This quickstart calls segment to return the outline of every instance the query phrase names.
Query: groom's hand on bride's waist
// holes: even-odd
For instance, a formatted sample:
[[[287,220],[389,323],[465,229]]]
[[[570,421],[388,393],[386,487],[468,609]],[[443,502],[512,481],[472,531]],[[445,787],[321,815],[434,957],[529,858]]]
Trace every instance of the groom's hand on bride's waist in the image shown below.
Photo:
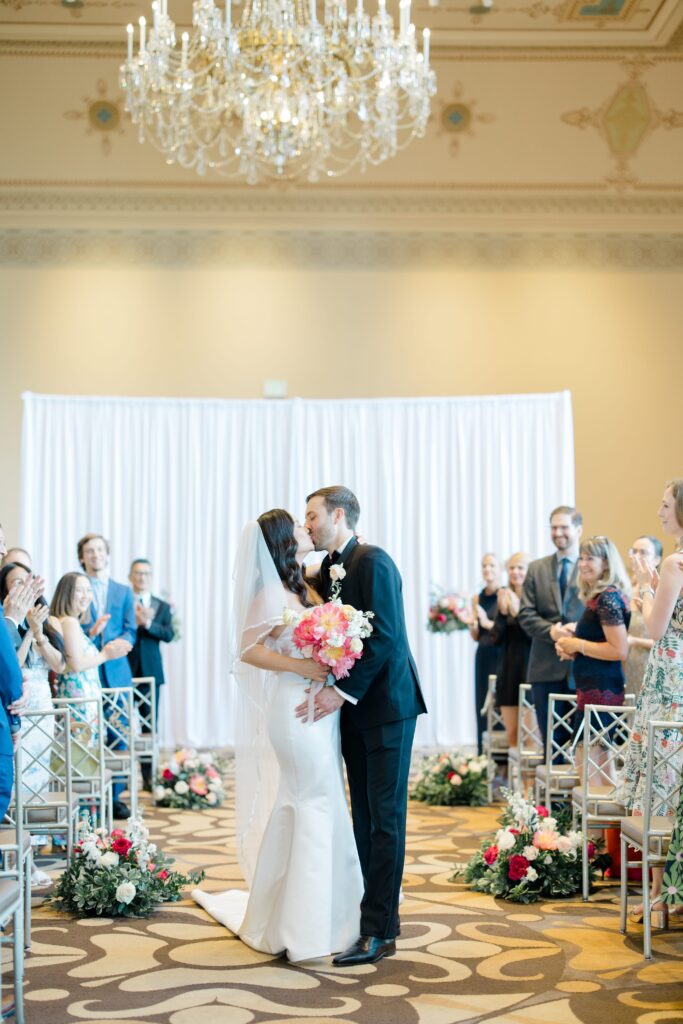
[[[333,687],[327,685],[315,696],[313,705],[315,722],[338,710],[346,699]],[[308,698],[295,708],[295,713],[297,718],[307,721],[309,708],[308,699],[309,689],[305,690]]]

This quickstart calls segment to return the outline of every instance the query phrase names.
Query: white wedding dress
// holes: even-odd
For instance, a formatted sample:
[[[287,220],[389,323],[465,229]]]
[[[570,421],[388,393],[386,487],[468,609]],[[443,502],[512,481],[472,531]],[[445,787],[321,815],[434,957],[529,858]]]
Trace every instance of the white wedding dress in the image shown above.
[[[290,961],[302,961],[330,955],[346,948],[358,938],[363,882],[343,783],[339,711],[311,725],[296,718],[294,708],[304,700],[306,684],[301,676],[291,673],[279,673],[268,711],[268,734],[279,763],[280,781],[274,805],[260,845],[251,892],[232,890],[217,895],[195,890],[191,895],[208,913],[254,949],[273,954],[285,953]],[[292,627],[286,627],[277,639],[266,637],[265,646],[290,657],[302,657],[292,641]]]

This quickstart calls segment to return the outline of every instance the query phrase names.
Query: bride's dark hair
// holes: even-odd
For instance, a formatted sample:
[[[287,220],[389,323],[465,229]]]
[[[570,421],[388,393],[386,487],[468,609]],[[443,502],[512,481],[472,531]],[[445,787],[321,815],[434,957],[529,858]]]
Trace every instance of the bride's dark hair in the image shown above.
[[[284,509],[272,509],[259,516],[257,520],[279,576],[289,590],[298,596],[303,606],[308,607],[312,605],[300,566],[295,557],[298,546],[294,533],[294,518]]]

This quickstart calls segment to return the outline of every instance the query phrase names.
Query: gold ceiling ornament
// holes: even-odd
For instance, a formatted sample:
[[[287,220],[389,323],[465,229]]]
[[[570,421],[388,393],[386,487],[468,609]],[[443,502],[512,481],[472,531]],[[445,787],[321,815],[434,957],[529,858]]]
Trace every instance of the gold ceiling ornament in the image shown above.
[[[111,151],[111,134],[123,134],[121,111],[118,101],[110,99],[107,95],[108,90],[106,80],[99,78],[96,84],[97,97],[88,96],[83,98],[83,107],[79,110],[72,109],[64,112],[64,117],[69,120],[83,120],[87,123],[86,134],[94,134],[100,138],[100,143],[103,154],[107,157]]]
[[[167,163],[195,169],[201,176],[210,170],[227,177],[243,177],[250,184],[271,180],[306,180],[313,182],[384,162],[425,131],[437,82],[429,61],[430,30],[424,29],[422,51],[417,47],[415,26],[410,22],[410,0],[400,0],[400,22],[396,28],[383,0],[378,0],[378,12],[371,17],[360,0],[348,11],[346,0],[322,0],[320,16],[316,0],[247,0],[239,16],[233,19],[231,0],[220,11],[211,0],[194,0],[192,33],[182,32],[178,48],[175,25],[168,15],[167,0],[154,0],[149,35],[145,18],[140,18],[139,46],[134,53],[134,27],[128,24],[128,55],[121,69],[121,84],[131,118],[138,127],[140,142],[148,140],[166,156]]]

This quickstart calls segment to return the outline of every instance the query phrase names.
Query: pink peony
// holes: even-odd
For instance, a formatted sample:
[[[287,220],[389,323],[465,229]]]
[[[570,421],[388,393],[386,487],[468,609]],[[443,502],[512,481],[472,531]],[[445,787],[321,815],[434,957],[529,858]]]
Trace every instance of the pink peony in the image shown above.
[[[556,831],[542,829],[537,831],[534,835],[532,842],[535,847],[540,850],[553,851],[557,849],[557,843],[559,836]]]
[[[205,774],[208,778],[213,780],[218,778],[219,774],[217,770],[212,766],[208,766],[205,770]]]
[[[495,863],[498,857],[499,851],[497,845],[491,845],[484,851],[483,856],[484,859],[489,866]]]
[[[508,865],[508,877],[513,881],[519,881],[524,878],[529,867],[529,863],[525,857],[519,854],[516,854],[510,857]]]
[[[189,777],[188,784],[191,791],[198,796],[205,796],[208,792],[208,785],[205,777],[199,774],[194,774]]]

